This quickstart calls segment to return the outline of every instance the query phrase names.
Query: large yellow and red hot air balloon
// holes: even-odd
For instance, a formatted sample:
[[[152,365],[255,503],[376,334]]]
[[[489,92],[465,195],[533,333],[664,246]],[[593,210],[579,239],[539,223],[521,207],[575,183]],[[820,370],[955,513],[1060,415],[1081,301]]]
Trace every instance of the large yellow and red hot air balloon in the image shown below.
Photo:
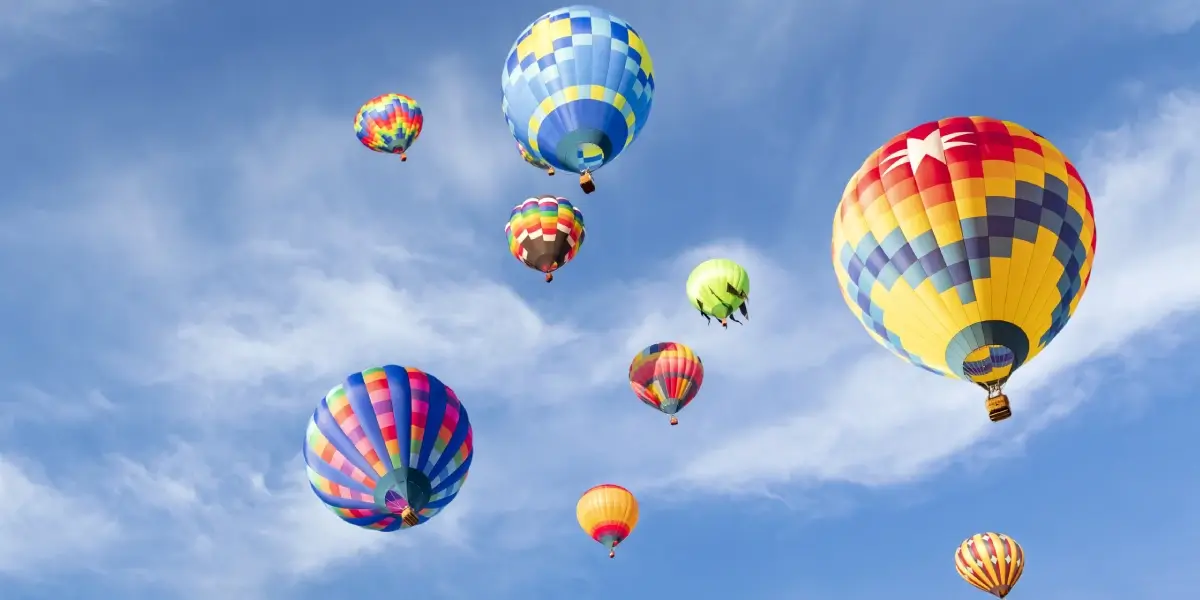
[[[1089,283],[1097,238],[1091,198],[1077,170],[1059,150],[1043,137],[1015,123],[982,117],[957,117],[926,123],[898,135],[871,154],[848,183],[833,219],[832,252],[835,274],[847,305],[875,340],[915,366],[937,374],[975,383],[987,391],[986,407],[993,422],[1012,416],[1003,386],[1018,369],[1036,357],[1061,332],[1076,309]]]
[[[615,548],[630,535],[638,523],[639,511],[637,500],[630,491],[621,486],[613,484],[601,484],[590,489],[582,495],[577,504],[577,519],[581,527],[590,537],[610,550],[609,558],[615,557]]]
[[[1024,549],[1013,539],[1003,534],[989,532],[975,535],[963,541],[955,553],[956,568],[961,577],[975,587],[999,598],[1004,598],[1016,584],[1022,575],[1025,564]]]

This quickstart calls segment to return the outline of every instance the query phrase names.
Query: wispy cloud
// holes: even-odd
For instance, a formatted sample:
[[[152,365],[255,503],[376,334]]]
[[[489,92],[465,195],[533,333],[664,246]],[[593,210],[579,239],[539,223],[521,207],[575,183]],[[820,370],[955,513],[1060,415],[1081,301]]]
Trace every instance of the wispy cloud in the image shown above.
[[[165,3],[165,0],[0,0],[0,48],[4,55],[0,60],[0,77],[24,64],[54,51],[74,51],[106,49],[113,40],[113,27],[121,17],[143,11]]]
[[[97,457],[85,483],[35,475],[34,467],[11,456],[0,461],[0,490],[26,501],[0,521],[0,571],[28,573],[83,564],[81,557],[105,549],[93,564],[119,576],[193,597],[275,598],[290,582],[327,579],[332,569],[353,559],[421,543],[424,553],[395,568],[427,567],[448,551],[471,560],[477,540],[516,553],[575,530],[568,510],[579,490],[600,480],[620,480],[655,500],[749,493],[804,507],[810,485],[831,482],[880,487],[919,479],[961,459],[1019,451],[1020,441],[1086,402],[1087,361],[1155,340],[1158,330],[1200,305],[1200,279],[1173,266],[1200,249],[1188,234],[1200,208],[1189,196],[1200,178],[1200,98],[1188,91],[1170,95],[1148,117],[1096,137],[1075,156],[1096,197],[1100,240],[1095,279],[1072,325],[1012,388],[1019,419],[997,426],[984,421],[975,389],[914,370],[872,344],[840,302],[825,256],[796,256],[736,239],[721,239],[645,261],[632,278],[581,290],[566,276],[549,288],[506,256],[500,226],[507,209],[541,173],[518,167],[496,108],[476,106],[493,94],[445,58],[410,87],[428,108],[427,132],[404,165],[361,149],[348,134],[348,115],[320,106],[297,106],[285,117],[201,135],[182,153],[121,151],[63,169],[63,180],[34,191],[0,220],[0,266],[24,283],[18,306],[42,336],[121,382],[108,387],[77,373],[66,389],[20,386],[18,419],[78,389],[82,401],[52,418],[138,413],[153,421],[140,446]],[[322,394],[345,373],[382,362],[409,364],[435,372],[460,392],[473,416],[479,452],[470,480],[452,509],[408,536],[383,536],[344,525],[312,498],[296,453],[305,420]],[[663,64],[719,66],[738,82],[721,89],[748,94],[768,94],[777,82],[747,78],[726,49],[746,46],[739,59],[784,72],[797,30],[811,36],[814,55],[827,29],[804,11],[750,2],[743,12],[701,11],[706,22],[727,24],[721,41],[662,47]],[[692,344],[710,367],[703,394],[676,429],[635,401],[622,379],[630,357],[644,345],[669,338]],[[752,320],[727,332],[706,324],[685,303],[681,283],[695,262],[715,254],[738,259],[753,273]],[[880,100],[844,92],[862,83],[848,76],[821,93],[846,112],[827,114],[807,141],[822,151],[842,134],[840,124]],[[899,75],[910,86],[890,98],[879,121],[905,119],[930,91]],[[695,73],[672,92],[700,96],[713,77]],[[692,25],[649,12],[678,38]],[[33,550],[5,544],[37,532]],[[72,526],[44,525],[59,514],[76,515]],[[521,566],[501,561],[507,578],[520,581]],[[933,70],[914,58],[911,73],[930,78]],[[704,98],[712,107],[739,99],[727,94]]]
[[[1003,426],[986,423],[969,387],[922,374],[870,344],[835,296],[820,286],[823,264],[786,268],[760,251],[735,242],[692,250],[655,268],[662,275],[599,289],[570,311],[537,310],[479,268],[450,280],[439,271],[473,255],[467,249],[437,264],[391,259],[372,262],[372,236],[359,233],[359,266],[346,259],[312,262],[328,251],[322,238],[287,238],[298,252],[273,254],[267,270],[242,250],[254,286],[207,280],[207,289],[178,295],[151,287],[138,288],[146,301],[176,303],[139,338],[153,343],[132,361],[158,365],[153,382],[188,418],[243,415],[242,420],[199,429],[149,456],[114,458],[126,503],[142,510],[187,512],[192,525],[145,537],[142,549],[175,542],[159,570],[199,591],[251,594],[275,576],[300,577],[319,572],[319,566],[404,543],[343,526],[309,497],[294,451],[277,453],[295,442],[312,403],[342,373],[384,360],[415,361],[459,387],[477,423],[480,453],[471,479],[452,513],[427,526],[424,541],[443,547],[467,536],[486,536],[497,521],[528,534],[502,542],[519,549],[535,536],[566,534],[570,522],[543,519],[591,482],[616,476],[646,492],[681,486],[716,493],[769,493],[783,482],[845,482],[880,486],[919,479],[964,454],[979,455],[976,443],[1045,424],[1080,400],[1058,394],[1077,380],[1070,374],[1088,359],[1115,352],[1200,302],[1200,280],[1170,269],[1171,258],[1194,252],[1185,228],[1196,209],[1185,199],[1200,164],[1194,141],[1200,132],[1200,101],[1190,93],[1168,96],[1154,116],[1099,136],[1077,157],[1095,192],[1101,239],[1096,278],[1072,325],[1012,390],[1021,418]],[[670,428],[630,398],[619,377],[633,351],[662,338],[692,343],[712,367],[704,394],[679,428]],[[742,260],[755,276],[751,322],[730,332],[708,326],[684,304],[678,283],[697,259],[719,254]],[[196,231],[192,240],[168,239],[218,254],[230,246],[242,249],[259,234],[254,230],[217,243]],[[605,312],[616,302],[642,307],[625,317]],[[597,422],[608,423],[609,437],[579,436]],[[309,217],[328,224],[338,213],[313,211]],[[559,375],[548,380],[535,365],[552,364]],[[369,232],[368,221],[350,221],[348,230]],[[1142,231],[1158,231],[1157,244],[1147,244]],[[319,555],[305,554],[315,539],[322,539]],[[241,199],[263,198],[250,187]],[[529,448],[556,448],[553,453],[530,453]],[[504,504],[487,502],[503,491]],[[683,449],[709,448],[697,456]]]
[[[60,480],[51,482],[34,474],[23,460],[0,454],[0,492],[5,502],[5,509],[0,515],[0,574],[11,576],[28,576],[61,562],[85,564],[117,539],[121,530],[117,520],[103,508],[96,506],[84,491],[88,486],[77,481]]]

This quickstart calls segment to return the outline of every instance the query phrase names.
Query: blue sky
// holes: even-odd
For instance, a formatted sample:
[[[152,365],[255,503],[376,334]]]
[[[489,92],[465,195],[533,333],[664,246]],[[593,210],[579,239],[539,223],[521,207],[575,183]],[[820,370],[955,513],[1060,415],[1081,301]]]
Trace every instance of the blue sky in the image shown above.
[[[1175,600],[1200,584],[1189,554],[1200,531],[1194,455],[1200,291],[1195,223],[1200,220],[1200,8],[1179,0],[993,1],[989,10],[950,0],[899,3],[609,2],[605,6],[640,29],[656,62],[656,104],[642,138],[598,175],[598,193],[579,200],[589,226],[588,243],[551,286],[507,255],[502,230],[511,206],[534,194],[580,195],[573,177],[548,178],[518,159],[499,108],[499,72],[515,35],[553,5],[363,2],[350,10],[319,2],[56,1],[0,4],[0,182],[0,266],[4,344],[0,344],[0,580],[6,600],[71,598],[287,600],[416,596],[435,599],[752,598],[764,600],[984,598],[956,577],[951,554],[961,539],[979,530],[1006,531],[1024,544],[1030,563],[1012,598]],[[1095,198],[1099,245],[1092,285],[1068,329],[1010,385],[1015,417],[999,426],[986,421],[976,389],[909,367],[872,342],[842,304],[829,263],[829,223],[846,179],[879,143],[919,122],[961,113],[1016,120],[1053,140],[1076,161]],[[409,535],[355,530],[326,512],[308,491],[298,452],[305,421],[324,392],[348,372],[388,362],[423,367],[455,388],[472,413],[478,448],[470,479],[451,508]],[[670,339],[693,345],[709,369],[704,391],[673,429],[636,400],[624,380],[628,360],[648,343]],[[753,275],[751,324],[707,329],[682,296],[689,267],[714,254],[740,260]],[[423,102],[427,128],[404,164],[361,148],[350,119],[361,101],[384,91],[406,92]],[[572,512],[578,493],[601,481],[625,484],[641,498],[642,522],[615,562],[579,531]]]

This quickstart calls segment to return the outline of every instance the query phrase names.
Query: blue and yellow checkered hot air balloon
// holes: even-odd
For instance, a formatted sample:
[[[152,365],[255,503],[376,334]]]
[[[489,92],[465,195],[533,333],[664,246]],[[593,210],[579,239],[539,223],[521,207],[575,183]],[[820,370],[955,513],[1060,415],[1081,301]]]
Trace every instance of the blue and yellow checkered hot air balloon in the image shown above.
[[[938,375],[972,382],[987,391],[986,407],[992,422],[1011,417],[1010,402],[1003,389],[1009,378],[1048,347],[1072,317],[1089,284],[1097,243],[1093,202],[1078,171],[1062,152],[1042,136],[1016,123],[978,116],[949,118],[922,124],[897,135],[869,156],[849,182],[834,216],[831,247],[834,270],[845,301],[872,338],[909,363]]]
[[[515,139],[534,157],[557,169],[580,173],[580,185],[586,194],[595,190],[591,173],[612,160],[631,144],[648,120],[655,86],[653,64],[642,38],[628,23],[603,9],[587,6],[572,6],[551,11],[538,18],[520,34],[509,53],[502,76],[503,112]]]

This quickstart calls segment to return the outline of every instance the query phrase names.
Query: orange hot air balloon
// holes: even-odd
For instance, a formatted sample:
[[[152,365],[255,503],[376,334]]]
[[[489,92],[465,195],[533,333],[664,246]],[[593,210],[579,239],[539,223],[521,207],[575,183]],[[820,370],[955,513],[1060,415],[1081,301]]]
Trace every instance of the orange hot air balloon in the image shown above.
[[[613,484],[604,484],[593,487],[583,494],[577,504],[577,519],[581,527],[587,534],[610,550],[609,558],[615,557],[615,548],[629,536],[636,526],[639,518],[639,507],[636,499],[630,491],[621,486]]]
[[[1024,549],[1013,539],[1003,534],[989,532],[975,535],[963,541],[955,553],[956,568],[960,576],[973,586],[999,598],[1004,598],[1016,584],[1022,575],[1025,564]]]

